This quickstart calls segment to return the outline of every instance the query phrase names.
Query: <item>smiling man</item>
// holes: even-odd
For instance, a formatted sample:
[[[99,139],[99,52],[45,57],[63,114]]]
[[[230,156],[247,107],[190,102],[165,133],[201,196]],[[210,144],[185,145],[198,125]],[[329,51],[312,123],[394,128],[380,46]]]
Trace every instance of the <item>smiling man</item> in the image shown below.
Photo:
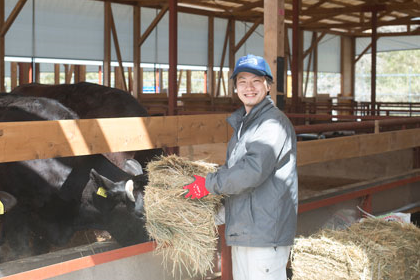
[[[227,245],[232,246],[232,266],[234,280],[286,280],[286,266],[296,230],[298,196],[298,186],[296,164],[296,138],[293,126],[288,119],[275,105],[271,99],[269,93],[273,79],[270,68],[262,56],[246,55],[237,61],[232,77],[239,98],[244,105],[230,116],[227,120],[234,130],[228,146],[226,163],[219,168],[217,172],[208,174],[206,178],[195,176],[196,180],[183,188],[190,190],[185,197],[200,198],[210,193],[226,195],[225,205],[226,239]]]

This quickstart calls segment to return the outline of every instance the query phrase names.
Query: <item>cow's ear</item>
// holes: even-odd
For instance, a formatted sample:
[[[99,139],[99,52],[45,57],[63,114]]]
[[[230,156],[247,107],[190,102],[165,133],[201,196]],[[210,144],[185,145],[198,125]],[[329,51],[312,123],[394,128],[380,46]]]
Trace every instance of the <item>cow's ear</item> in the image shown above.
[[[17,203],[17,199],[12,195],[6,192],[2,191],[0,191],[0,215],[2,215],[6,212],[13,208]]]
[[[138,176],[144,173],[141,165],[137,160],[133,159],[127,159],[124,164],[123,168],[122,169],[127,173],[133,176]]]
[[[90,173],[90,178],[94,184],[94,185],[96,189],[103,188],[106,190],[112,190],[115,184],[114,182],[98,173],[95,169],[92,169]]]

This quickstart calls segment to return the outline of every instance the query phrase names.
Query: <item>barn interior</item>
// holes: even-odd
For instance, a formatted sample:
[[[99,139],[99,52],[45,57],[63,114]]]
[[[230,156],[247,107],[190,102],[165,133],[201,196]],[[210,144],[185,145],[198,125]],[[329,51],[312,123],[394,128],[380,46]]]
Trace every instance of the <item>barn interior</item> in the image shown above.
[[[420,208],[420,81],[420,1],[416,0],[239,0],[153,0],[8,0],[0,2],[0,92],[8,93],[26,84],[35,83],[56,85],[89,82],[127,91],[148,110],[150,117],[132,118],[93,118],[79,121],[9,122],[0,124],[0,163],[162,148],[168,153],[176,153],[187,158],[224,164],[227,143],[233,132],[224,119],[241,105],[230,77],[238,58],[249,53],[262,56],[267,60],[275,78],[271,97],[292,122],[298,137],[299,209],[298,235],[308,235],[323,227],[340,227],[351,223],[363,216],[362,210],[377,216],[391,212],[403,212],[418,215]],[[147,279],[174,279],[161,267],[161,259],[153,254],[153,242],[121,247],[105,235],[81,232],[67,246],[47,254],[12,260],[0,264],[0,277],[11,279],[137,279],[139,272]],[[232,279],[228,248],[223,245],[215,272],[205,279]],[[403,58],[395,73],[384,73],[382,65],[391,56]]]

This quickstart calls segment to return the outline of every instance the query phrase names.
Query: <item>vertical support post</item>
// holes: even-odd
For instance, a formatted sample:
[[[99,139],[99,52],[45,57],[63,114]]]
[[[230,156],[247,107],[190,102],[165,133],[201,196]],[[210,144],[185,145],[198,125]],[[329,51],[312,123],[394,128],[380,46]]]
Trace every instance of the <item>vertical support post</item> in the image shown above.
[[[169,112],[168,110],[169,115],[175,115],[176,111],[177,101],[177,30],[178,26],[177,22],[177,0],[169,0],[169,73],[168,77],[169,77],[168,85],[169,101],[168,103],[169,107]]]
[[[221,245],[222,243],[221,254],[221,271],[222,275],[221,276],[221,280],[231,280],[233,279],[232,272],[231,251],[231,247],[230,247],[226,245],[225,234],[225,225],[221,225],[218,229]]]
[[[60,64],[54,64],[54,84],[60,84]]]
[[[192,93],[191,86],[192,88],[191,81],[191,77],[192,73],[191,70],[187,70],[186,73],[186,78],[187,94],[191,94]]]
[[[285,91],[284,87],[285,83],[284,72],[287,67],[285,69],[285,36],[287,36],[284,23],[285,13],[284,4],[285,0],[264,0],[264,56],[272,71],[274,84],[272,86],[270,93],[272,100],[281,108],[283,108],[285,103]]]
[[[341,64],[340,62],[341,68],[341,95],[344,97],[352,97],[352,86],[351,88],[353,78],[352,67],[354,59],[352,56],[352,38],[345,36],[341,36]]]
[[[316,44],[313,49],[313,87],[313,97],[316,97],[318,92],[317,90],[318,80],[317,82],[318,74],[318,44]],[[315,31],[316,35],[315,37],[317,37],[317,33]]]
[[[213,105],[214,103],[213,97],[215,96],[215,77],[213,69],[214,69],[214,17],[209,15],[208,20],[208,51],[207,82],[207,92],[210,93],[211,101]]]
[[[107,1],[104,1],[104,45],[103,76],[103,85],[108,86],[112,85],[111,84],[111,21],[110,17],[111,13],[111,2]]]
[[[40,83],[40,64],[38,63],[34,63],[35,67],[34,71],[35,75],[34,75],[35,77],[35,81],[33,82],[37,83]]]
[[[142,82],[143,82],[140,74],[141,52],[141,47],[138,43],[140,37],[141,27],[141,9],[138,4],[133,6],[133,65],[133,97],[138,98],[142,92],[142,87],[143,89]]]
[[[11,69],[11,74],[10,72],[11,82],[11,90],[12,90],[17,87],[17,62],[12,62],[10,63]]]
[[[376,66],[377,44],[377,11],[375,10],[373,11],[372,12],[372,18],[371,23],[372,27],[371,42],[371,115],[375,115],[376,113]]]
[[[355,94],[355,67],[356,61],[355,63],[356,55],[356,38],[352,36],[351,41],[350,59],[351,63],[351,76],[350,87],[351,95],[353,98],[354,100]]]
[[[231,79],[230,78],[233,73],[233,72],[235,65],[235,21],[233,18],[229,19],[230,24],[229,37],[229,65],[228,86],[228,90],[227,95],[233,97],[233,80]]]
[[[292,47],[292,101],[292,112],[298,112],[299,80],[299,62],[300,60],[299,55],[300,35],[299,20],[300,0],[293,0],[293,21],[292,28],[293,32]]]
[[[0,34],[0,92],[4,92],[6,91],[5,86],[5,59],[4,61],[5,55],[5,35],[1,36]],[[1,1],[0,2],[0,29],[2,29],[5,23],[4,18],[5,20],[5,1],[3,0]]]

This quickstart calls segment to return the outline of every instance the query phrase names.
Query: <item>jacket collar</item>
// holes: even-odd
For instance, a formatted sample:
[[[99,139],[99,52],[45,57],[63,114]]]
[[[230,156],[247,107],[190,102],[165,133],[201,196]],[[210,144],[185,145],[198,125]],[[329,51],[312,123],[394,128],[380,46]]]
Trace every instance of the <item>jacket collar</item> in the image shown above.
[[[244,106],[235,111],[232,115],[227,118],[228,123],[233,127],[236,132],[240,125],[243,121],[243,127],[244,127],[258,116],[260,115],[274,106],[274,103],[271,98],[268,94],[260,103],[253,107],[249,113],[249,114],[245,115],[246,113]]]

